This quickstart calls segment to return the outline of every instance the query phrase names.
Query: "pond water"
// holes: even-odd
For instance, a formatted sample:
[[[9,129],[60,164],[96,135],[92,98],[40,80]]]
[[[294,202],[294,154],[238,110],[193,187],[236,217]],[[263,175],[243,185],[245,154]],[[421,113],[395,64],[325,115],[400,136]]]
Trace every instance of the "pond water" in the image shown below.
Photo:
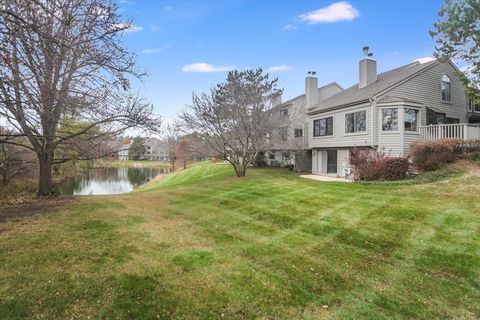
[[[97,195],[120,194],[129,192],[138,187],[146,183],[159,174],[169,173],[172,170],[168,167],[145,168],[139,167],[108,167],[104,168],[98,168],[86,170],[80,174],[74,177],[68,178],[56,185],[56,191],[62,195]]]

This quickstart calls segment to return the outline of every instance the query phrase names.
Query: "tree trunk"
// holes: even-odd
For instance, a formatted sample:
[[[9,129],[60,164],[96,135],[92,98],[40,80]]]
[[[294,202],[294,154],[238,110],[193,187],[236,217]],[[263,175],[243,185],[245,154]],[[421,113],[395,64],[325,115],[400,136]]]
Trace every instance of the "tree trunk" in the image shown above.
[[[234,164],[234,166],[235,172],[238,178],[243,177],[246,175],[246,166],[242,166],[241,164]]]
[[[39,174],[38,189],[37,196],[48,196],[52,194],[53,183],[52,182],[52,167],[53,157],[49,154],[38,154],[39,166]]]

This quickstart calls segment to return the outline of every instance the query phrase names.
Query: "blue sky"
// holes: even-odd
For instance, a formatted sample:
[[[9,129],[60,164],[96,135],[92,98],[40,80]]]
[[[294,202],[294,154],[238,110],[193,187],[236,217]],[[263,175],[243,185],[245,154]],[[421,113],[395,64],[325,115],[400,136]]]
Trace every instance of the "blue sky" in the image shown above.
[[[379,72],[410,62],[417,58],[433,56],[434,42],[429,35],[443,1],[276,1],[166,1],[144,0],[117,0],[123,17],[135,20],[131,31],[123,35],[127,46],[136,53],[139,68],[148,72],[149,76],[141,86],[140,91],[166,119],[174,118],[177,112],[190,102],[192,91],[200,92],[225,79],[226,70],[233,68],[241,69],[259,67],[271,70],[270,74],[279,78],[279,84],[284,90],[284,100],[303,93],[305,76],[308,70],[316,70],[320,85],[336,81],[345,88],[357,82],[358,62],[362,55],[362,46],[369,45],[378,63]]]

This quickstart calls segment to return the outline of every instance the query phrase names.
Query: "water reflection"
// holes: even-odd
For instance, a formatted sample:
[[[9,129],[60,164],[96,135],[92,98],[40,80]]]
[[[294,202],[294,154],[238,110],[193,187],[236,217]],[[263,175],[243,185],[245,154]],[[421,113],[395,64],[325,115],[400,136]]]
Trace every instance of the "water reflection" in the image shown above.
[[[162,168],[145,168],[123,167],[116,168],[111,167],[109,168],[99,168],[84,171],[82,174],[65,180],[58,184],[56,187],[58,193],[64,195],[97,195],[118,194],[130,192],[135,188],[146,183],[156,176],[162,174],[170,172],[170,168],[166,167]]]

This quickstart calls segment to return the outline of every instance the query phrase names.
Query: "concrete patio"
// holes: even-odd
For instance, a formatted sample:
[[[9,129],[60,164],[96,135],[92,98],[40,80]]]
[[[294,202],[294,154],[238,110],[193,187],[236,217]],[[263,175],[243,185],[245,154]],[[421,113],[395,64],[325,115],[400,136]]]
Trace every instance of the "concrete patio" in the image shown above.
[[[342,178],[330,176],[326,176],[310,174],[308,175],[300,175],[301,178],[305,178],[319,181],[330,182],[353,182],[353,180],[349,179]]]

